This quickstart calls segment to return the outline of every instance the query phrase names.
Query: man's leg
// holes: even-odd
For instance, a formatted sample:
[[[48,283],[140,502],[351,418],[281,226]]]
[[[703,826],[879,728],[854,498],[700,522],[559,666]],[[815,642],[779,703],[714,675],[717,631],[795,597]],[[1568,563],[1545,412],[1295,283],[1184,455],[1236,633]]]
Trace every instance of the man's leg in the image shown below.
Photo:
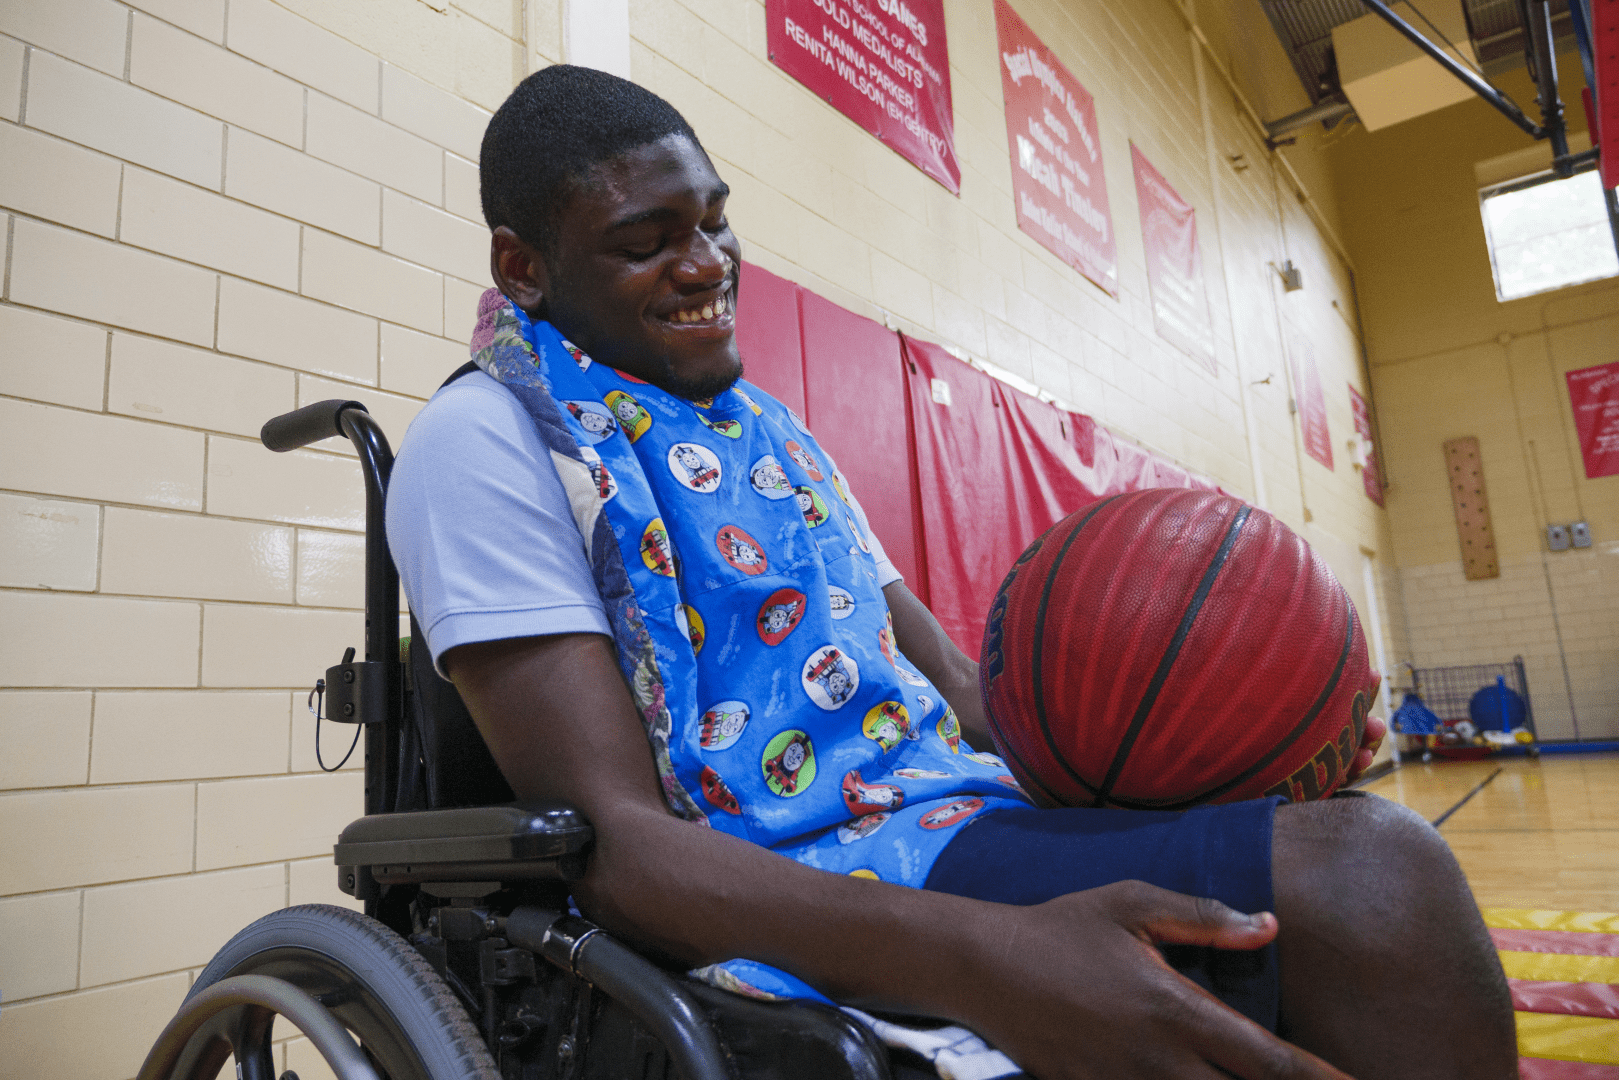
[[[1337,1065],[1358,1080],[1419,1076],[1436,1080],[1505,1080],[1519,1075],[1511,1001],[1500,963],[1463,875],[1441,836],[1417,815],[1386,799],[1363,797],[1281,806],[1275,816],[1272,858],[1275,904],[1280,926],[1281,1030],[1283,1037]]]

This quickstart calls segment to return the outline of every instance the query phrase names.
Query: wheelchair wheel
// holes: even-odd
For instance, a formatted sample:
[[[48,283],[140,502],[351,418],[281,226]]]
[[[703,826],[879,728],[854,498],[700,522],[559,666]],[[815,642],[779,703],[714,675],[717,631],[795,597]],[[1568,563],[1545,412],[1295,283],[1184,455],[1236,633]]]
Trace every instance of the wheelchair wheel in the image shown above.
[[[480,1034],[457,998],[429,964],[400,936],[377,921],[351,910],[327,905],[306,905],[275,911],[244,928],[221,949],[198,977],[187,998],[222,979],[249,973],[287,980],[321,1001],[354,1036],[387,1080],[500,1080],[500,1074]]]

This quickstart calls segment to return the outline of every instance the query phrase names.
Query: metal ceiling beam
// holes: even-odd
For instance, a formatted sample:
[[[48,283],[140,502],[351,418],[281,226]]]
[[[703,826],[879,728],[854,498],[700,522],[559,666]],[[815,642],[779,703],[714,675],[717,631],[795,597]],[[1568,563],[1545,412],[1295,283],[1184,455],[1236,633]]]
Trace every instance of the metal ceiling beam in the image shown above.
[[[1572,170],[1567,161],[1569,152],[1563,106],[1557,88],[1557,73],[1549,4],[1548,0],[1528,0],[1526,5],[1538,92],[1538,102],[1542,116],[1542,125],[1552,143],[1554,168],[1558,176],[1565,178],[1572,175]]]
[[[1352,106],[1346,101],[1330,99],[1313,106],[1265,124],[1268,140],[1272,143],[1289,133],[1319,122],[1330,124],[1348,115],[1354,111]]]

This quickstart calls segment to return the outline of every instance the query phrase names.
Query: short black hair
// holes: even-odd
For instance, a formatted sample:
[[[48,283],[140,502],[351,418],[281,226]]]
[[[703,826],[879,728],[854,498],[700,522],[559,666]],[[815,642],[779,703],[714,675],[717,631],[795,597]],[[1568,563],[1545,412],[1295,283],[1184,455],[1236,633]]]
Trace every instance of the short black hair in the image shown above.
[[[480,192],[484,217],[491,230],[504,225],[548,256],[554,254],[557,215],[573,192],[572,184],[595,164],[677,133],[698,142],[692,128],[670,103],[635,83],[596,69],[563,64],[542,68],[522,81],[493,116],[483,137],[480,153]]]

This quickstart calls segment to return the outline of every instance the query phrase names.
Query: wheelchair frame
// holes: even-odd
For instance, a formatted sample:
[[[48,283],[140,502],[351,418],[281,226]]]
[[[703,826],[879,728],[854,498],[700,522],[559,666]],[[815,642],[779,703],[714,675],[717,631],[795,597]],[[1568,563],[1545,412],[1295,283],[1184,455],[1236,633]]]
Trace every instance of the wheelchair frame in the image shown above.
[[[363,901],[365,913],[408,941],[467,1010],[504,1080],[643,1080],[678,1076],[688,1080],[791,1080],[836,1076],[864,1080],[926,1075],[903,1064],[891,1068],[887,1053],[865,1027],[824,1004],[755,1001],[680,978],[639,955],[568,909],[568,883],[582,877],[594,835],[577,810],[558,802],[439,807],[436,785],[421,779],[431,752],[412,711],[412,681],[401,658],[397,572],[386,543],[383,511],[394,457],[387,438],[361,402],[332,399],[312,404],[266,422],[260,441],[281,453],[336,436],[347,437],[357,450],[366,490],[365,659],[355,662],[352,648],[324,679],[327,719],[364,725],[364,816],[344,828],[334,849],[341,890]],[[241,1080],[275,1080],[270,1041],[273,1015],[285,1015],[309,1038],[340,1080],[378,1080],[386,1074],[376,1057],[357,1044],[339,1017],[343,992],[310,993],[299,985],[298,964],[285,959],[261,973],[245,961],[208,986],[198,985],[154,1045],[138,1080],[211,1080],[232,1054]]]

